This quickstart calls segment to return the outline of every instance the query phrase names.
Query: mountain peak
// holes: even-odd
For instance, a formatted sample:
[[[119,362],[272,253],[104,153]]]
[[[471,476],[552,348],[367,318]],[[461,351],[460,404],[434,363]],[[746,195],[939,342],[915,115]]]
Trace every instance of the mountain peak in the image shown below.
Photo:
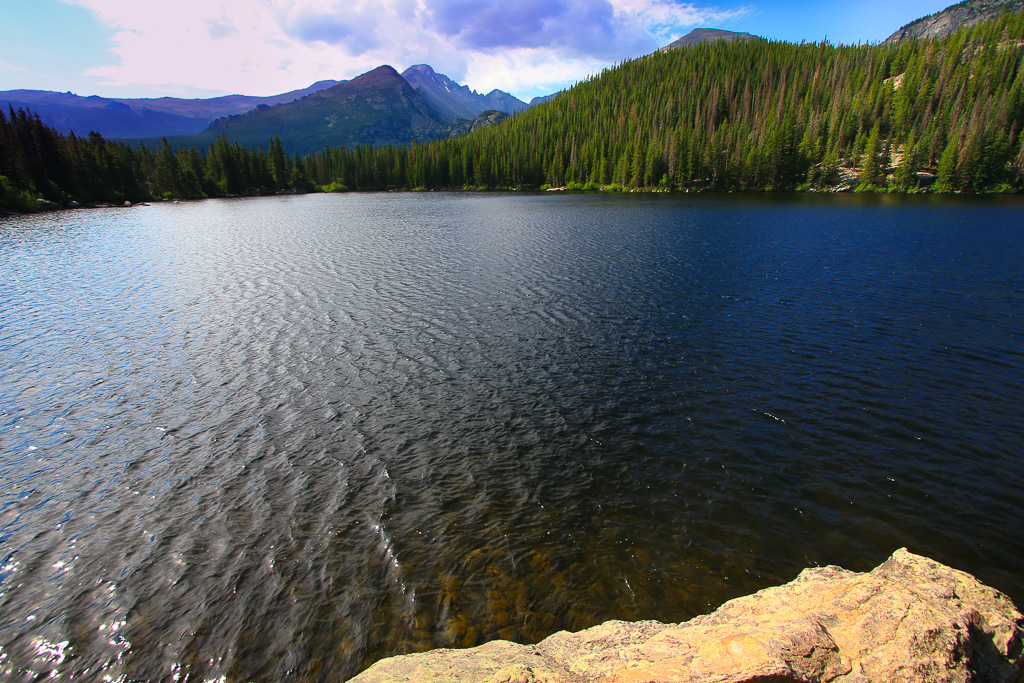
[[[707,28],[697,28],[668,45],[660,49],[662,52],[689,46],[713,42],[721,40],[726,42],[737,41],[760,40],[760,37],[749,33]]]
[[[360,79],[401,78],[401,75],[392,66],[384,64],[378,67],[361,75],[356,77],[353,81]]]
[[[349,81],[342,81],[330,88],[317,92],[315,96],[322,98],[341,91],[347,91],[353,86],[357,88],[386,86],[395,83],[400,83],[407,86],[407,82],[391,65],[382,65],[353,78]]]
[[[336,85],[341,81],[333,80],[322,80],[314,83],[308,88],[304,90],[313,91],[325,89],[332,86]]]
[[[255,146],[278,134],[286,149],[302,154],[331,146],[361,144],[406,144],[445,136],[448,124],[409,83],[391,66],[383,65],[349,80],[296,101],[217,120],[203,133],[185,142],[204,144],[223,134],[231,140],[249,146]]]
[[[497,109],[508,114],[527,108],[525,104],[512,96],[499,90],[494,90],[486,96],[475,92],[467,86],[461,85],[443,74],[435,72],[433,68],[425,64],[411,66],[401,74],[409,84],[421,94],[427,101],[445,120],[450,122],[460,118],[471,122],[484,111]]]
[[[406,77],[414,73],[421,74],[427,76],[434,76],[437,74],[430,65],[424,64],[418,64],[408,67],[402,74],[402,76]]]

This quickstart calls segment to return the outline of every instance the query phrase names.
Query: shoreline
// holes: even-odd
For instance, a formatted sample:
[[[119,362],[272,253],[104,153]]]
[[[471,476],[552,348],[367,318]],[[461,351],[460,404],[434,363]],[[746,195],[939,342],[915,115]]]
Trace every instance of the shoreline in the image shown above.
[[[612,621],[576,633],[558,632],[532,646],[497,640],[466,650],[443,649],[382,659],[350,680],[354,683],[453,683],[457,681],[483,681],[487,683],[583,683],[587,681],[672,683],[795,683],[820,680],[853,683],[900,681],[1018,683],[1024,673],[1024,617],[1010,598],[967,574],[901,548],[872,572],[856,573],[835,566],[807,568],[791,582],[726,602],[714,612],[680,624]]]
[[[554,196],[571,195],[643,195],[696,196],[707,195],[768,196],[796,195],[918,197],[1005,197],[1022,196],[1024,192],[936,192],[926,189],[916,191],[858,190],[789,189],[785,190],[718,190],[708,189],[696,190],[638,189],[583,189],[564,187],[550,188],[481,188],[457,187],[432,189],[420,188],[398,188],[334,191],[280,192],[272,194],[230,195],[207,197],[163,199],[150,199],[137,202],[126,201],[122,204],[91,202],[83,205],[73,201],[65,205],[39,198],[40,207],[33,211],[16,211],[8,209],[0,209],[0,217],[24,216],[76,210],[131,208],[154,205],[221,199],[247,199],[315,195],[375,194],[392,193],[426,194],[430,193],[473,194],[493,193],[506,194],[546,195],[550,193]]]

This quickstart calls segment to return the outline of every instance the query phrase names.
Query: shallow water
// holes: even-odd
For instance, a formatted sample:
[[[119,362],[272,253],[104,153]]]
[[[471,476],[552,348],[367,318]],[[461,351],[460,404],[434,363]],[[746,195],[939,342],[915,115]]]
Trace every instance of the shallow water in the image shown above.
[[[724,600],[791,579],[805,566],[830,563],[867,571],[901,545],[964,570],[1024,601],[1022,499],[1024,487],[1024,201],[1008,199],[768,196],[637,197],[444,194],[362,194],[211,201],[0,219],[0,672],[5,679],[216,680],[338,680],[389,654],[505,638],[525,642],[617,618],[680,621],[711,610]]]

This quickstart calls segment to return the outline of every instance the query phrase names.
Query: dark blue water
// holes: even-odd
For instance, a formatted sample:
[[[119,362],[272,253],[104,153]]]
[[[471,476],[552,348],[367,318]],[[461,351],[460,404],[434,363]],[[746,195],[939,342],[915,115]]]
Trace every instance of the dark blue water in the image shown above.
[[[738,595],[790,580],[805,566],[831,564],[867,571],[901,546],[967,571],[1022,601],[1024,557],[1024,201],[1008,199],[770,196],[534,196],[455,194],[383,194],[210,201],[0,219],[0,674],[4,679],[173,680],[338,680],[389,654],[503,638],[525,642],[614,618],[683,621]]]

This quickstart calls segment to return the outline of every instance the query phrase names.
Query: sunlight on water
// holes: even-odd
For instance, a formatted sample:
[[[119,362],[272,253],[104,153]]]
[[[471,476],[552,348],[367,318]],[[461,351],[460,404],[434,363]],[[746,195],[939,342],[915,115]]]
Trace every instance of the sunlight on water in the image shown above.
[[[7,680],[343,680],[383,656],[438,647],[469,647],[497,637],[526,643],[614,618],[683,621],[739,595],[792,579],[805,566],[834,564],[865,571],[902,546],[970,572],[1021,601],[1024,531],[992,511],[1016,510],[1024,483],[1024,366],[1021,201],[1013,198],[530,196],[436,193],[290,197],[196,202],[0,219],[0,453],[0,676]]]

